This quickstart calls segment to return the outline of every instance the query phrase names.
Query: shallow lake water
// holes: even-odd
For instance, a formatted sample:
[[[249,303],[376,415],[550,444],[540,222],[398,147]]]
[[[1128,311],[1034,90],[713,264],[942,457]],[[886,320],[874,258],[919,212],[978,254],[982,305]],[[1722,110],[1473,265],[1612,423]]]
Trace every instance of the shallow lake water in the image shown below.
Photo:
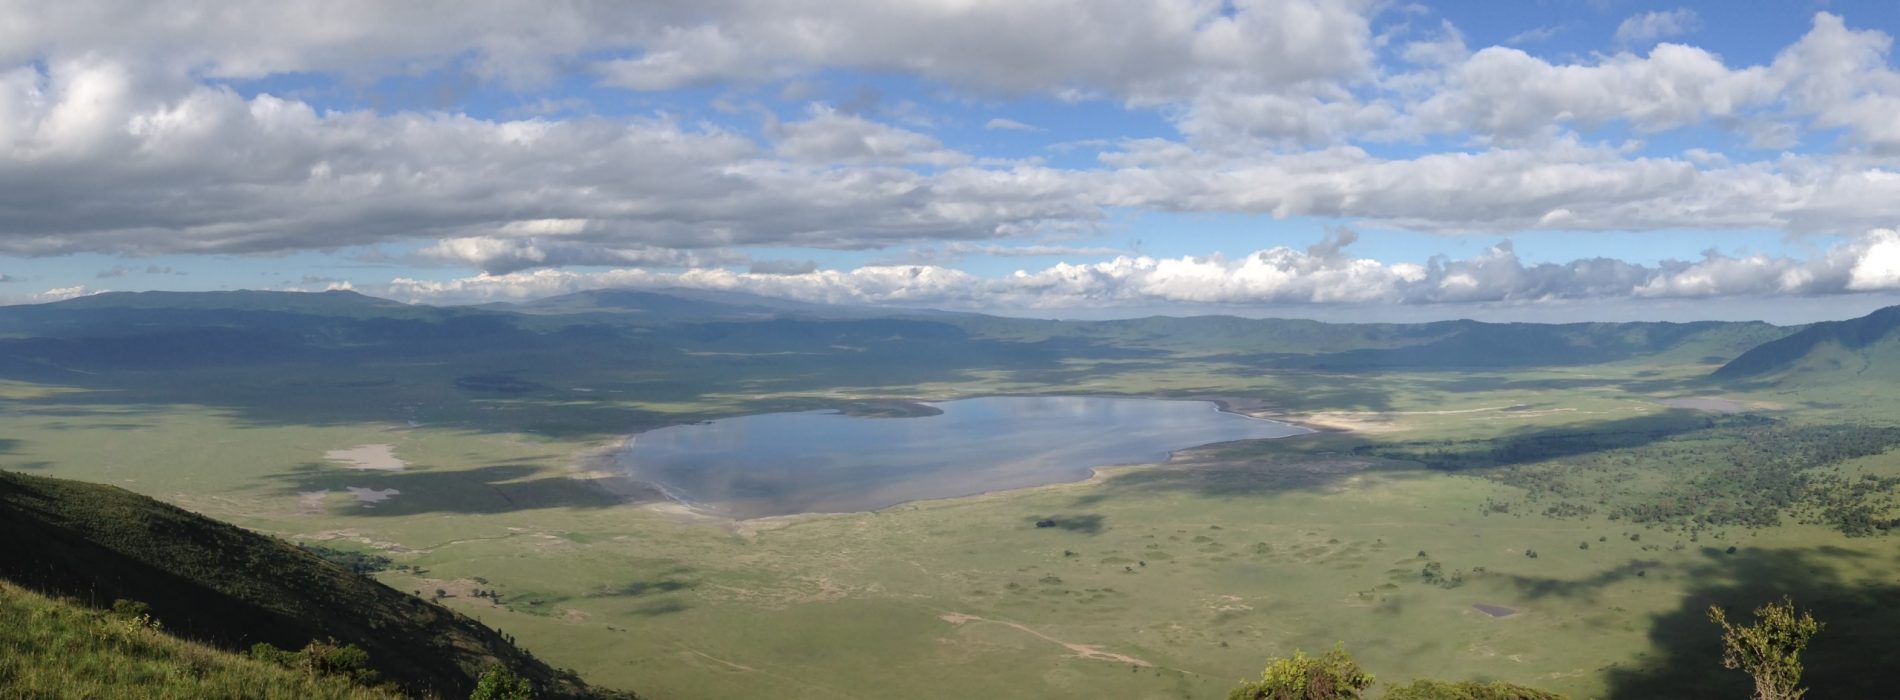
[[[631,477],[657,485],[682,503],[727,517],[749,518],[812,512],[851,512],[875,510],[910,501],[951,497],[1085,479],[1092,467],[1163,462],[1174,450],[1226,441],[1282,437],[1309,432],[1301,427],[1224,412],[1209,402],[1091,397],[987,397],[927,404],[943,412],[934,416],[891,418],[852,417],[827,410],[755,415],[659,429],[633,436],[616,458]]]

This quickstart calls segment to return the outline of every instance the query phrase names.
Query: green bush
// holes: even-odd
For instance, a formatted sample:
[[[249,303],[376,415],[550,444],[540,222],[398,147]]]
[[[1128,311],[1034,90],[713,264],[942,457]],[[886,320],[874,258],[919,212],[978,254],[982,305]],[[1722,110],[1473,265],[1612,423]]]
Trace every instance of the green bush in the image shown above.
[[[1229,693],[1229,700],[1357,700],[1374,682],[1373,677],[1362,670],[1341,645],[1336,645],[1332,650],[1318,657],[1309,657],[1297,650],[1291,658],[1273,658],[1263,671],[1260,680],[1244,683]]]
[[[485,671],[479,680],[475,690],[470,696],[470,700],[533,700],[534,694],[532,682],[517,675],[504,667],[494,666]]]
[[[252,658],[288,668],[302,670],[309,674],[338,676],[363,685],[375,685],[381,677],[369,664],[370,657],[366,651],[354,645],[339,645],[334,639],[326,640],[312,640],[302,650],[295,652],[284,650],[267,643],[257,643],[249,650]]]
[[[150,616],[150,608],[148,604],[139,601],[124,599],[114,599],[111,609],[114,615],[123,618],[132,619]]]
[[[1564,696],[1549,692],[1502,682],[1485,683],[1472,681],[1462,682],[1450,682],[1431,680],[1418,680],[1406,685],[1392,688],[1383,696],[1385,700],[1564,700]]]

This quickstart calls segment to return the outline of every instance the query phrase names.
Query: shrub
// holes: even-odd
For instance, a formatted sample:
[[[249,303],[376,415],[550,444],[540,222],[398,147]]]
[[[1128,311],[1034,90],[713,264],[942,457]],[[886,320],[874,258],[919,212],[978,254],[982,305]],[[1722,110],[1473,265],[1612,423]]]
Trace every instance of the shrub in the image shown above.
[[[470,696],[470,700],[534,700],[534,691],[532,682],[501,666],[494,666],[485,671],[478,681],[476,688]]]
[[[1564,700],[1563,696],[1545,691],[1502,682],[1486,683],[1471,681],[1457,683],[1432,680],[1418,680],[1406,685],[1392,688],[1383,696],[1384,700]]]
[[[371,667],[369,653],[353,644],[339,645],[334,639],[326,640],[312,640],[302,650],[295,652],[280,649],[268,643],[261,642],[253,645],[250,651],[252,658],[289,668],[301,670],[313,675],[330,675],[339,676],[361,685],[373,685],[380,680],[379,674]]]
[[[1375,682],[1371,675],[1363,672],[1341,645],[1336,645],[1332,650],[1318,657],[1309,657],[1299,650],[1291,658],[1273,658],[1263,671],[1260,680],[1244,683],[1229,693],[1229,700],[1357,700]]]

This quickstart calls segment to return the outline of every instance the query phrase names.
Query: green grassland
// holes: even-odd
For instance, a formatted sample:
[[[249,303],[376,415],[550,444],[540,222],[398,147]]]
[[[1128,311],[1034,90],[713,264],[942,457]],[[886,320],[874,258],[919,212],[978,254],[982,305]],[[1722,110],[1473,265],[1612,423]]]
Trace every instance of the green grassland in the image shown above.
[[[404,697],[401,693],[358,685],[337,676],[301,672],[170,636],[146,621],[116,616],[71,602],[52,599],[8,583],[0,582],[0,685],[11,697],[32,698],[162,699],[223,698],[370,700]]]
[[[734,340],[745,328],[678,352],[512,349],[479,356],[265,363],[0,383],[0,469],[110,483],[293,541],[388,557],[379,579],[472,616],[592,683],[659,697],[1217,697],[1272,656],[1344,643],[1381,681],[1497,679],[1588,697],[1736,697],[1748,692],[1744,677],[1719,668],[1716,632],[1701,614],[1712,603],[1746,610],[1786,592],[1830,624],[1810,653],[1816,697],[1865,696],[1900,656],[1900,562],[1881,522],[1893,519],[1900,460],[1882,432],[1900,406],[1881,386],[1708,380],[1721,361],[1789,331],[1748,324],[1701,330],[1686,340],[1576,335],[1576,352],[1543,362],[1389,367],[1390,355],[1263,357],[1244,346],[1396,348],[1436,343],[1440,330],[1356,327],[1346,342],[1334,327],[1286,326],[1267,339],[1239,319],[1053,328],[1039,321],[957,320],[983,342],[900,362],[902,351],[828,337],[794,341]],[[1168,464],[1110,469],[1085,482],[901,505],[881,512],[730,522],[684,512],[596,468],[588,457],[638,429],[742,413],[992,394],[1090,394],[1220,399],[1234,409],[1346,430],[1184,451]],[[1739,487],[1685,504],[1690,485],[1723,485],[1740,473],[1780,490],[1774,522],[1737,517],[1765,506]],[[387,443],[409,466],[402,472],[351,470],[323,458],[326,450]],[[1766,459],[1756,444],[1838,444],[1844,435],[1871,446],[1853,451],[1806,449],[1796,461]],[[1716,396],[1747,410],[1741,416],[1665,408],[1662,398]],[[473,390],[455,380],[473,375],[518,377],[522,391]],[[397,490],[384,501],[359,503],[346,489]],[[1428,355],[1451,358],[1464,340]]]

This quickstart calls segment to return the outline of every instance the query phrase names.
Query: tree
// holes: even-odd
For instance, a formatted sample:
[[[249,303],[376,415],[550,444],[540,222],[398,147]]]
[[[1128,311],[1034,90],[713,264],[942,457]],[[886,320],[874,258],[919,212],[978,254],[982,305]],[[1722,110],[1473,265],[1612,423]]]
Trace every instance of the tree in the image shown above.
[[[1244,683],[1229,693],[1229,700],[1356,700],[1363,697],[1362,693],[1374,684],[1373,676],[1364,672],[1339,643],[1332,650],[1318,657],[1309,657],[1297,649],[1293,657],[1272,659],[1263,671],[1260,680]]]
[[[1744,626],[1731,625],[1721,607],[1711,606],[1708,612],[1710,620],[1722,627],[1724,650],[1723,664],[1725,668],[1744,670],[1755,679],[1755,700],[1799,700],[1807,690],[1798,686],[1803,668],[1799,658],[1811,638],[1824,626],[1807,613],[1797,614],[1791,599],[1785,597],[1780,603],[1770,602],[1755,611],[1756,623]]]
[[[533,700],[534,694],[532,682],[501,666],[494,666],[485,671],[478,681],[477,685],[469,700]]]

